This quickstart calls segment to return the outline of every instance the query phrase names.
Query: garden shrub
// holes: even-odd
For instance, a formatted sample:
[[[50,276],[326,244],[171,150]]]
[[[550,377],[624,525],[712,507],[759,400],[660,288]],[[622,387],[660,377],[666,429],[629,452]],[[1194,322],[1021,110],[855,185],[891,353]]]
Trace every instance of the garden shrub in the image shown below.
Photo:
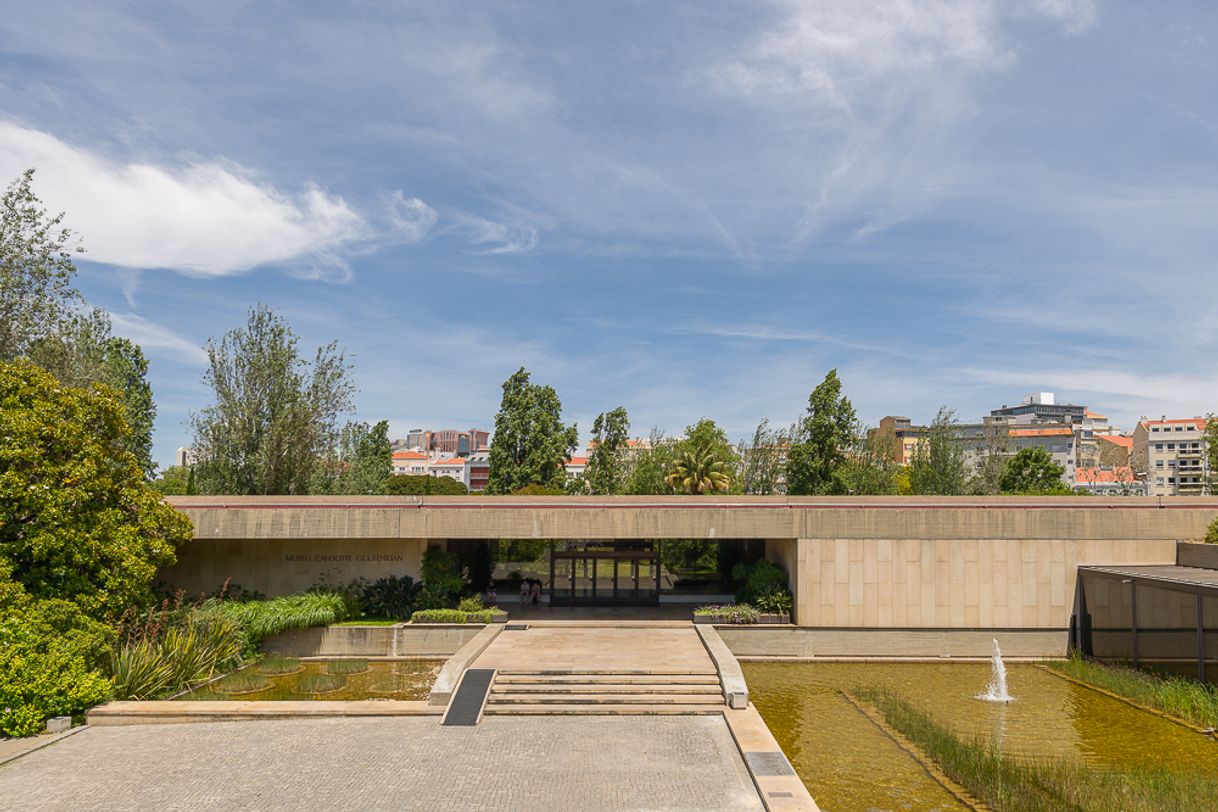
[[[785,589],[771,589],[757,596],[756,607],[762,612],[779,614],[790,613],[793,605],[793,597],[789,590]]]
[[[397,495],[468,495],[468,489],[464,484],[446,476],[414,475],[389,475],[382,488],[386,494]]]
[[[359,595],[359,603],[362,614],[367,617],[402,619],[408,618],[414,610],[422,587],[409,576],[394,576],[390,575],[364,585]]]
[[[1209,525],[1206,536],[1204,538],[1204,542],[1214,544],[1218,544],[1218,518],[1214,518],[1216,519]]]
[[[417,603],[420,609],[439,609],[456,607],[465,585],[461,576],[459,560],[455,553],[435,548],[428,548],[422,556],[421,569],[423,587],[418,596]]]
[[[469,612],[456,609],[432,609],[415,611],[410,619],[410,623],[475,623],[486,624],[491,622],[496,611],[488,609],[479,611]]]
[[[737,585],[736,599],[738,603],[755,603],[760,596],[777,590],[787,591],[789,580],[787,572],[784,567],[766,559],[760,559],[747,564],[737,564],[733,569],[732,576]]]
[[[475,595],[463,599],[459,602],[457,609],[464,612],[479,612],[486,608],[480,596]]]
[[[734,604],[702,606],[695,609],[694,614],[701,617],[714,617],[718,622],[734,624],[750,624],[757,623],[759,619],[759,612],[751,605],[738,603]]]
[[[111,691],[111,682],[99,669],[113,638],[113,632],[103,624],[88,618],[75,604],[61,600],[34,600],[17,584],[6,578],[7,572],[0,568],[0,734],[7,736],[26,736],[41,732],[46,718],[63,715],[79,716],[90,707],[107,699]]]

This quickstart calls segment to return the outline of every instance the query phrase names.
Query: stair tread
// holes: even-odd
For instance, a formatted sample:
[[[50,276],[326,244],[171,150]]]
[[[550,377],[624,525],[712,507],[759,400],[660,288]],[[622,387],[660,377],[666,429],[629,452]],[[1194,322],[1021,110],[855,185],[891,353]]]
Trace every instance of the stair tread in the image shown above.
[[[682,715],[723,713],[726,706],[721,704],[687,705],[670,704],[666,705],[560,705],[556,704],[538,705],[488,705],[485,711],[485,715]]]
[[[717,685],[651,685],[647,684],[629,685],[611,685],[531,684],[527,685],[511,684],[496,684],[491,691],[491,695],[508,693],[531,694],[618,694],[623,695],[655,693],[660,694],[697,694],[716,695],[721,693],[721,688]]]
[[[707,694],[578,694],[492,694],[488,699],[488,705],[531,704],[712,704]]]
[[[596,675],[574,674],[552,675],[521,675],[498,672],[495,682],[519,684],[559,684],[566,683],[615,684],[649,684],[653,683],[674,684],[719,684],[719,677],[713,674],[703,675]]]

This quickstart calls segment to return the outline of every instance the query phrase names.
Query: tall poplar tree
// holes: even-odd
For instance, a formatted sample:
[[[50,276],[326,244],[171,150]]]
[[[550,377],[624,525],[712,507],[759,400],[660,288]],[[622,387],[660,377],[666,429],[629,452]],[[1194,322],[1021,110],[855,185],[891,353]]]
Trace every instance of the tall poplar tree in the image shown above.
[[[350,367],[334,342],[318,349],[310,363],[299,353],[299,340],[287,322],[263,304],[250,309],[247,324],[207,343],[210,365],[203,382],[213,390],[215,402],[192,417],[197,492],[204,494],[258,495],[307,493],[321,459],[337,444],[339,415],[351,409],[354,390]]]
[[[919,445],[910,465],[910,484],[913,493],[921,495],[964,495],[969,489],[969,469],[965,454],[965,449],[956,435],[956,411],[943,405],[938,411],[935,418],[927,429],[923,440]]]
[[[565,463],[574,451],[578,437],[576,425],[563,425],[561,402],[552,386],[530,383],[530,373],[522,367],[504,382],[501,405],[495,419],[495,427],[490,452],[490,469],[486,490],[490,494],[505,494],[530,485],[562,490],[566,479]]]
[[[860,431],[856,413],[850,401],[842,393],[842,386],[835,369],[829,371],[822,382],[811,392],[806,415],[798,426],[797,435],[790,449],[787,464],[787,493],[795,495],[821,495],[846,493],[847,486],[843,478],[843,469],[847,461],[847,455],[857,442]]]
[[[593,447],[588,459],[584,479],[588,493],[598,495],[621,494],[625,488],[626,468],[625,454],[629,437],[630,425],[627,410],[623,407],[618,407],[608,412],[599,414],[593,422],[592,431]]]

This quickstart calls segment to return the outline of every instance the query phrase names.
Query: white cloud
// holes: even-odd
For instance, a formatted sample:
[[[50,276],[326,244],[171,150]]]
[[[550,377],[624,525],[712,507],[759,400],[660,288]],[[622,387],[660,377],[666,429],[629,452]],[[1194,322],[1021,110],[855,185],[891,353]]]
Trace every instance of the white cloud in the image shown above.
[[[533,250],[539,242],[537,229],[526,225],[510,225],[471,216],[461,216],[460,220],[470,242],[484,246],[480,253],[489,254],[510,254],[523,253]]]
[[[199,344],[164,327],[135,314],[109,313],[115,334],[127,338],[153,355],[161,352],[165,355],[184,362],[199,366],[207,365],[208,361],[207,353]]]
[[[387,214],[393,234],[402,241],[412,243],[422,240],[436,224],[438,216],[435,210],[417,197],[408,197],[399,189],[385,196]]]
[[[123,162],[68,144],[44,132],[0,121],[0,176],[11,178],[30,166],[38,169],[34,188],[50,211],[68,211],[67,224],[80,234],[92,261],[130,268],[165,268],[203,277],[236,274],[266,263],[304,262],[330,268],[333,253],[369,234],[363,219],[341,198],[311,184],[298,194],[289,194],[256,179],[240,167],[210,161],[178,167]]]

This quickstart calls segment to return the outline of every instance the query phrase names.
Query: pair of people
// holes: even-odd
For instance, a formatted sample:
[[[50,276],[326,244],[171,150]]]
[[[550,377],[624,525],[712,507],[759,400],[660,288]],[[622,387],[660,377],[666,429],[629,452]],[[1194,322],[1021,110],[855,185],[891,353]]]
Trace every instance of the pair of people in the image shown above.
[[[526,578],[521,581],[520,600],[521,604],[538,604],[541,602],[542,584],[539,579]]]

